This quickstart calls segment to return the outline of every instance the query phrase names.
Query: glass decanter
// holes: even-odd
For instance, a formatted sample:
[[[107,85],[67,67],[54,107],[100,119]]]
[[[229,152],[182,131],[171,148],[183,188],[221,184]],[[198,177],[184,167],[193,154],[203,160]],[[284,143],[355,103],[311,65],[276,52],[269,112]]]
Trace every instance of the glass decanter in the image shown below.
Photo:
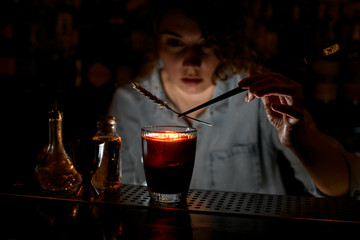
[[[55,109],[49,112],[49,143],[46,155],[44,159],[39,162],[35,169],[35,173],[39,181],[41,186],[44,190],[51,191],[61,191],[74,190],[81,183],[81,179],[64,147],[63,143],[62,132],[62,113],[55,108]]]

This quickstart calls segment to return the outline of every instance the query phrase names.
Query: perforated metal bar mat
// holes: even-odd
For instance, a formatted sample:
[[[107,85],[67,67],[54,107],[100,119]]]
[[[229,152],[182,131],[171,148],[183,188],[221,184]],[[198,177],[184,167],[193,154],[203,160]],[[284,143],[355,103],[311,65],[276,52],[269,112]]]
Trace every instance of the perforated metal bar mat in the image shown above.
[[[355,222],[360,223],[360,201],[351,199],[337,198],[320,198],[297,196],[290,196],[229,192],[198,190],[190,190],[187,197],[186,202],[169,204],[157,203],[150,200],[146,187],[134,185],[122,185],[119,191],[101,195],[95,199],[89,200],[93,203],[158,208],[163,208],[177,210],[186,210],[192,212],[256,216],[315,220],[328,221]],[[27,197],[46,198],[51,198],[61,200],[87,202],[89,201],[77,198],[70,194],[56,195],[51,195],[41,194],[37,196],[29,196]]]

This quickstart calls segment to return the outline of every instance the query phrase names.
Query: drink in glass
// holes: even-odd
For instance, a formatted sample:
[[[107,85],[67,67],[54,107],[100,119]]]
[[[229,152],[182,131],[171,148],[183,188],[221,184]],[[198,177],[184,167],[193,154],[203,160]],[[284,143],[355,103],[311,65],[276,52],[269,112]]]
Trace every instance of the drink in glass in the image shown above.
[[[188,127],[174,126],[151,126],[142,128],[142,146],[144,170],[149,192],[152,199],[162,202],[177,202],[185,197],[190,185],[194,164],[196,148],[196,129]]]

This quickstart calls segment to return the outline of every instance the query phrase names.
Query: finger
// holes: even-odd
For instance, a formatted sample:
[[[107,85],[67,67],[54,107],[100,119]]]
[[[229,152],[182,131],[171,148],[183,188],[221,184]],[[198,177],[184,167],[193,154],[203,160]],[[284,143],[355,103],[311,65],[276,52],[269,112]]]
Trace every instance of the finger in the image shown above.
[[[288,102],[287,102],[285,97],[283,96],[279,96],[280,103],[283,105],[285,104],[289,105]]]
[[[267,118],[272,122],[276,119],[282,119],[283,114],[273,110],[271,107],[272,103],[271,103],[272,101],[270,100],[266,101],[263,97],[264,108]]]
[[[256,96],[255,95],[255,94],[250,93],[252,92],[247,92],[244,98],[244,99],[246,102],[250,102],[254,100]]]
[[[248,77],[245,78],[240,80],[238,84],[239,87],[247,87],[251,85],[251,83],[255,82],[255,80],[253,80],[253,77],[257,75],[260,75],[260,73],[254,70],[250,70],[248,73]]]
[[[283,94],[287,95],[287,93],[292,94],[296,93],[297,87],[299,87],[295,85],[291,82],[283,82],[283,81],[276,78],[271,77],[267,77],[253,83],[252,85],[248,87],[249,91],[259,94],[263,95],[267,94],[276,93]],[[289,89],[288,91],[285,89]]]
[[[291,118],[298,119],[302,119],[304,115],[303,110],[292,106],[286,105],[276,104],[272,104],[271,107],[272,110],[278,113],[286,115]]]
[[[246,102],[250,102],[251,101],[249,97],[249,93],[247,92],[244,98],[244,99]]]
[[[249,88],[249,91],[254,93],[256,97],[260,97],[259,98],[273,95],[277,96],[288,97],[293,97],[297,95],[296,88],[293,86],[276,85],[272,86],[260,86],[257,88]]]
[[[251,77],[259,74],[259,72],[255,70],[250,70],[248,73],[249,77]]]
[[[287,86],[280,82],[275,82],[278,80],[274,79],[263,79],[255,83],[248,88],[248,93],[245,98],[245,101],[251,101],[256,97],[261,97],[275,95],[280,96],[292,96],[295,94],[296,90],[294,86]],[[289,90],[286,89],[289,88]]]
[[[256,82],[246,89],[250,90],[249,91],[249,92],[254,93],[257,97],[261,97],[271,95],[293,96],[296,96],[298,87],[290,83],[285,83],[277,79],[271,78],[266,78]]]
[[[237,84],[241,87],[248,87],[258,81],[266,78],[270,78],[279,80],[282,82],[286,82],[293,81],[278,73],[259,73],[257,74],[253,74],[249,75],[249,77],[243,79]]]

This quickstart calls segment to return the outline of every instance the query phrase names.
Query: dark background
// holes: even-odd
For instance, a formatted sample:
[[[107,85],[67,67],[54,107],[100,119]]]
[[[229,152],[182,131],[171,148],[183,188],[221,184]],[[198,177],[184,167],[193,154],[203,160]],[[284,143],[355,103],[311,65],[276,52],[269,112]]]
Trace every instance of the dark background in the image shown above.
[[[0,67],[2,136],[1,151],[1,185],[30,182],[34,181],[34,170],[43,147],[48,143],[48,112],[55,103],[64,112],[64,142],[77,134],[94,135],[96,130],[96,122],[99,116],[106,114],[115,89],[136,77],[148,46],[147,32],[149,26],[147,0],[1,0],[0,5]],[[297,1],[279,0],[239,0],[247,25],[246,32],[250,45],[256,52],[257,60],[263,67],[263,71],[279,71],[303,84],[306,104],[319,127],[324,132],[337,138],[350,151],[360,153],[360,121],[359,117],[360,81],[360,1],[340,0],[301,0]],[[341,49],[339,53],[327,58],[322,58],[319,50],[335,43],[340,44]],[[295,60],[314,55],[313,60],[306,65]]]

